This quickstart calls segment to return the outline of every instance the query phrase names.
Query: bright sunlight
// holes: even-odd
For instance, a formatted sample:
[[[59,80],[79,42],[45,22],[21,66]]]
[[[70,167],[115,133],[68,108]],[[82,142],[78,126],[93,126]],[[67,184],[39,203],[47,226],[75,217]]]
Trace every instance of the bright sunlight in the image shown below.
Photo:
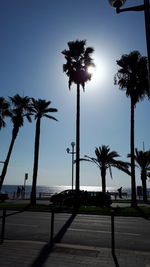
[[[95,70],[95,67],[93,66],[89,66],[87,69],[88,73],[90,74],[94,74]]]
[[[95,54],[93,58],[93,61],[95,65],[95,67],[91,66],[88,67],[88,72],[93,75],[92,76],[91,78],[90,85],[91,85],[95,87],[96,87],[105,83],[106,83],[109,73],[108,64],[107,60],[103,57],[101,55]]]

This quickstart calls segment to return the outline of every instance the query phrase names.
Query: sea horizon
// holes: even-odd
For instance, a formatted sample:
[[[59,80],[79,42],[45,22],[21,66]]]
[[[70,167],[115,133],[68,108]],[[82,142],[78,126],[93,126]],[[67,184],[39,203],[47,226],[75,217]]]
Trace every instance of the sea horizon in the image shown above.
[[[47,193],[51,195],[55,194],[68,189],[72,189],[72,187],[68,185],[57,185],[53,186],[37,185],[36,190],[36,196],[38,197],[43,193]],[[6,184],[2,186],[2,191],[8,194],[10,198],[14,197],[17,193],[17,188],[20,187],[20,189],[21,189],[23,185],[6,185]],[[89,191],[102,191],[102,187],[100,186],[80,186],[81,191],[82,190]],[[25,188],[25,197],[28,198],[30,197],[32,185],[26,185]],[[127,195],[130,199],[131,195],[131,188],[129,187],[122,187],[122,191],[123,193],[127,193]],[[106,187],[106,191],[110,192],[117,192],[118,188],[117,186],[115,187]],[[148,196],[150,196],[150,188],[147,188]]]
[[[37,185],[36,190],[37,188],[37,193],[41,192],[41,193],[45,192],[46,193],[56,193],[60,192],[64,190],[65,190],[73,188],[69,185],[51,185],[53,186],[45,185]],[[18,186],[21,187],[24,185],[16,184],[12,185],[10,184],[6,184],[2,186],[2,191],[4,191],[10,193],[16,192]],[[81,185],[80,188],[81,190],[94,191],[102,191],[102,187],[100,186],[89,186],[91,185],[86,186]],[[117,191],[118,189],[117,185],[116,187],[114,187],[106,186],[106,191],[111,191],[109,192]],[[26,193],[30,193],[31,191],[32,185],[26,185],[25,187]],[[131,192],[131,188],[129,187],[122,187],[122,191],[125,192],[129,193]],[[150,188],[148,188],[147,189],[150,193]]]
[[[54,189],[59,189],[66,188],[63,190],[67,189],[71,189],[73,187],[70,185],[38,185],[35,187],[39,190],[37,191],[42,190],[42,191],[44,190],[48,191],[53,189],[56,188]],[[98,191],[102,190],[102,187],[100,186],[83,185],[82,185],[80,185],[80,189],[85,190],[89,190],[89,191],[91,190]],[[19,186],[20,187],[25,186],[22,184],[6,184],[2,186],[2,189],[8,190],[10,191],[11,189],[11,191]],[[113,191],[118,189],[119,187],[115,186],[117,187],[112,186],[114,187],[109,186],[107,187],[106,185],[106,190],[108,190]],[[27,191],[29,191],[31,189],[32,185],[28,184],[29,185],[25,185]],[[130,187],[122,187],[122,190],[130,189]],[[75,190],[75,185],[74,188]]]

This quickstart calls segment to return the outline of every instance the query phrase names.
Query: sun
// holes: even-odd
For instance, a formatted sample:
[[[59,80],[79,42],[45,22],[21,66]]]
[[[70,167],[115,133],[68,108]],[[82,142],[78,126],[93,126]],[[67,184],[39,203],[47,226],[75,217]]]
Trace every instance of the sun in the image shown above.
[[[104,56],[100,54],[95,54],[93,58],[93,61],[95,65],[96,66],[92,66],[92,65],[87,68],[88,73],[91,74],[91,78],[90,85],[98,87],[98,86],[103,84],[107,82],[108,76],[108,71],[109,73],[108,66],[107,58],[104,58]]]
[[[93,66],[88,66],[87,71],[89,74],[94,74],[95,70],[95,67]]]

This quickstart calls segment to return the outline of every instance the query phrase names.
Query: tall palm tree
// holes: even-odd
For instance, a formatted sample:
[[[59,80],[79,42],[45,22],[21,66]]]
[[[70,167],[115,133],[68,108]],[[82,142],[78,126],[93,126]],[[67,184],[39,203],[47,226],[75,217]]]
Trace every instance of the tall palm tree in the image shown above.
[[[4,97],[0,97],[0,130],[6,126],[5,117],[10,117],[11,113],[9,109],[10,105],[9,102],[4,99]]]
[[[51,101],[46,101],[42,99],[34,100],[36,99],[32,98],[32,113],[34,114],[36,122],[35,142],[34,147],[34,158],[33,177],[32,181],[31,200],[31,205],[35,205],[36,203],[36,187],[37,179],[38,167],[39,151],[40,137],[40,133],[41,121],[42,117],[44,117],[58,121],[56,120],[58,119],[48,114],[50,113],[57,112],[57,109],[53,108],[49,108],[49,106],[51,103]]]
[[[133,207],[137,205],[136,194],[136,187],[135,170],[135,166],[134,149],[135,151],[134,142],[134,111],[137,103],[141,100],[147,95],[149,96],[148,80],[147,59],[146,57],[142,57],[140,53],[138,51],[134,51],[127,55],[127,54],[122,55],[121,59],[117,60],[117,64],[120,68],[115,76],[115,84],[118,84],[120,89],[125,91],[127,97],[130,97],[131,116],[130,121],[130,143],[131,165],[131,185],[132,197],[131,204]]]
[[[141,175],[142,186],[143,194],[143,198],[144,202],[147,202],[147,187],[146,183],[147,177],[149,173],[150,169],[150,150],[146,151],[138,151],[136,148],[135,150],[135,160],[138,165],[139,169],[140,167]]]
[[[76,120],[76,190],[77,194],[78,194],[80,186],[80,86],[82,86],[83,90],[84,90],[86,82],[91,79],[91,75],[88,71],[88,67],[91,66],[95,66],[91,57],[91,55],[94,51],[95,50],[91,47],[86,47],[86,41],[84,40],[78,41],[80,40],[75,40],[77,41],[68,42],[68,44],[69,50],[63,50],[62,53],[65,56],[66,62],[63,66],[63,70],[67,75],[69,78],[69,90],[73,82],[74,83],[75,83],[77,87],[77,99]]]
[[[11,111],[11,120],[13,124],[12,135],[12,136],[9,148],[4,164],[1,175],[0,184],[0,190],[1,190],[6,174],[9,162],[14,145],[15,141],[19,131],[20,127],[23,126],[24,122],[24,117],[26,117],[27,118],[29,122],[31,122],[30,111],[30,98],[26,97],[28,96],[22,97],[18,94],[17,94],[13,97],[9,97],[10,101],[12,107],[10,111]]]
[[[120,157],[118,153],[115,151],[110,151],[110,150],[109,146],[102,145],[102,146],[98,148],[96,146],[95,152],[96,158],[92,157],[90,157],[86,155],[84,160],[89,161],[95,164],[99,167],[101,173],[102,185],[102,192],[105,193],[106,191],[106,173],[107,169],[109,169],[111,177],[112,177],[112,174],[111,167],[114,167],[130,175],[130,170],[129,172],[128,168],[130,164],[126,162],[114,159],[117,157]]]

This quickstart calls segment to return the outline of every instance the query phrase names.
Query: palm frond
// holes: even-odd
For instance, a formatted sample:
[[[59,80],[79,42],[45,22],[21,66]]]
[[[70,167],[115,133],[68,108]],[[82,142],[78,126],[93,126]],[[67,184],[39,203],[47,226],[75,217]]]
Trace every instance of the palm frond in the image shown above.
[[[54,117],[46,114],[44,114],[44,117],[55,120],[56,121],[57,121],[59,120]]]
[[[127,55],[127,54],[122,55],[121,59],[116,61],[118,66],[120,67],[118,70],[117,74],[115,76],[115,84],[118,84],[120,89],[126,91],[126,93],[127,97],[131,97],[135,105],[146,96],[150,96],[149,92],[148,77],[147,63],[147,59],[146,57],[142,57],[140,53],[137,51],[132,51],[131,53]]]
[[[7,101],[6,101],[4,97],[0,97],[0,130],[6,126],[5,118],[10,117],[11,117],[10,106],[9,102]]]
[[[109,165],[109,170],[111,179],[113,179],[111,167],[111,165]]]
[[[62,53],[65,56],[66,62],[67,63],[63,64],[63,70],[69,78],[69,83],[68,81],[69,88],[69,90],[72,84],[73,83],[81,85],[84,90],[85,86],[85,83],[89,80],[91,79],[91,74],[88,73],[87,68],[88,65],[92,64],[94,65],[92,58],[91,59],[90,55],[94,50],[94,49],[90,47],[86,47],[86,40],[75,40],[77,41],[68,42],[68,44],[69,50],[63,50]]]

